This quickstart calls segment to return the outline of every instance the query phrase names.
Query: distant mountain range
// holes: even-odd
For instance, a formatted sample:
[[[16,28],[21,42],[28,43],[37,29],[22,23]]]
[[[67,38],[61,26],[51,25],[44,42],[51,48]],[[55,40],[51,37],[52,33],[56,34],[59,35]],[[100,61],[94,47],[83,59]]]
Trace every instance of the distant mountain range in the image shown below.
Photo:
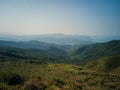
[[[28,49],[34,49],[45,50],[51,48],[49,47],[54,47],[65,50],[66,51],[67,51],[73,46],[69,45],[60,45],[51,43],[47,43],[38,41],[8,41],[0,40],[0,47],[10,47],[15,48]]]
[[[100,36],[102,37],[98,36],[94,36],[80,35],[73,35],[57,34],[49,34],[33,35],[24,35],[20,36],[19,34],[19,36],[13,35],[2,35],[1,33],[0,38],[0,40],[13,41],[38,41],[47,43],[51,43],[63,45],[69,45],[82,44],[80,45],[89,44],[101,42],[104,42],[112,40],[120,40],[120,36]]]

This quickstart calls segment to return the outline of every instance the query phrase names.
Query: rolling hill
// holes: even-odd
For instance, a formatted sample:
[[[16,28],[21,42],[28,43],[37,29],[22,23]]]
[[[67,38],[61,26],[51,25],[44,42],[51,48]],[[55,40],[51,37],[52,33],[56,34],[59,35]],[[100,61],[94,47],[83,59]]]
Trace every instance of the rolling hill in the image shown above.
[[[87,61],[88,60],[95,60],[100,58],[109,56],[120,55],[120,40],[111,40],[113,41],[105,42],[106,43],[93,44],[81,47],[72,51],[70,55],[72,59],[77,59],[78,61],[81,60]]]
[[[69,63],[78,63],[76,64],[82,63],[99,59],[105,57],[109,56],[113,56],[120,55],[120,40],[115,40],[108,42],[104,43],[92,44],[85,46],[84,45],[79,48],[75,49],[77,47],[68,45],[62,45],[50,44],[37,41],[18,42],[10,41],[0,41],[0,55],[1,59],[19,59],[27,59],[34,60],[47,61],[49,62],[54,61],[58,62],[57,61]],[[72,51],[69,49],[73,48],[73,50]]]
[[[52,62],[56,61],[63,60],[65,59],[67,54],[64,50],[54,47],[49,47],[49,48],[44,50],[36,49],[23,49],[19,48],[7,47],[0,47],[0,61],[9,60],[15,61],[18,60],[25,60],[29,61],[34,60],[32,61],[47,62]]]
[[[69,47],[62,45],[48,44],[40,42],[32,41],[22,42],[1,41],[0,48],[0,90],[120,90],[120,59],[120,40],[115,40],[105,43],[93,44],[85,46],[79,46],[78,50],[76,47],[77,46],[71,47],[75,49],[68,55],[70,49],[68,49]],[[85,63],[82,66],[81,63]]]
[[[73,46],[69,45],[60,45],[56,44],[48,43],[37,41],[31,40],[33,41],[8,41],[0,40],[0,46],[3,47],[11,47],[16,48],[29,49],[39,49],[43,50],[52,46],[54,46],[54,47],[66,50],[68,50]]]

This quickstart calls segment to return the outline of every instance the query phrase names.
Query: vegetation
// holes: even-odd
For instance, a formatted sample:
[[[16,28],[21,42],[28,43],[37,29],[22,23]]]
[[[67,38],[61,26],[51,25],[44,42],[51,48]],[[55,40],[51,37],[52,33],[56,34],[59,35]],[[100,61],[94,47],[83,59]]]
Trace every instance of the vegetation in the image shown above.
[[[119,74],[108,73],[104,73],[96,71],[92,71],[83,67],[75,65],[69,64],[32,64],[19,61],[8,61],[6,62],[1,62],[0,65],[1,70],[0,71],[0,88],[4,90],[43,90],[119,90],[120,88],[119,86],[120,82],[120,78]],[[17,72],[18,73],[13,73],[11,74],[11,72]],[[11,81],[12,78],[12,83]],[[12,71],[10,72],[8,71]],[[5,75],[6,74],[8,75]],[[17,81],[14,81],[15,80]]]
[[[19,75],[19,74],[12,71],[13,72],[7,71],[9,72],[2,72],[0,75],[0,81],[5,83],[9,85],[23,84],[24,80],[24,78]]]
[[[78,48],[78,49],[72,51],[70,55],[73,56],[70,58],[74,60],[75,59],[87,61],[91,60],[95,60],[103,57],[110,56],[119,55],[120,53],[120,40],[114,40],[106,43],[94,44]]]
[[[111,72],[113,72],[119,74],[120,74],[120,56],[110,56],[112,57],[108,57],[102,58],[98,60],[92,61],[86,65],[86,66],[92,70],[93,70],[104,72],[108,72],[106,73]]]
[[[54,46],[50,46],[43,49],[30,48],[28,49],[18,48],[12,47],[0,46],[0,90],[120,90],[120,42],[119,40],[117,41],[112,41],[107,43],[97,44],[90,45],[81,47],[77,49],[71,54],[69,54],[64,50],[60,48]]]
[[[44,50],[34,49],[23,49],[19,48],[5,47],[0,47],[0,61],[7,60],[13,60],[11,61],[16,60],[25,60],[32,61],[30,60],[37,62],[45,62],[43,63],[48,62],[53,62],[61,60],[61,61],[65,59],[66,57],[66,52],[60,49],[53,47],[51,47],[45,51]]]

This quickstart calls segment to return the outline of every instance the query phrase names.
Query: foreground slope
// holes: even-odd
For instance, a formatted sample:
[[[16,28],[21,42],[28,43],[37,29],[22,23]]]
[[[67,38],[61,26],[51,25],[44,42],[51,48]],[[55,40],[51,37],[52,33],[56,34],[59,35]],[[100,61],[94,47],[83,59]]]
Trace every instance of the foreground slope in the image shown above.
[[[0,89],[3,90],[120,90],[120,76],[117,74],[110,74],[93,71],[86,69],[86,68],[71,64],[33,64],[24,62],[14,61],[10,61],[6,62],[1,62],[0,65]],[[16,80],[17,78],[17,82]]]
[[[106,57],[93,61],[90,62],[86,65],[89,69],[102,72],[113,73],[120,74],[120,55],[118,56],[114,56]]]

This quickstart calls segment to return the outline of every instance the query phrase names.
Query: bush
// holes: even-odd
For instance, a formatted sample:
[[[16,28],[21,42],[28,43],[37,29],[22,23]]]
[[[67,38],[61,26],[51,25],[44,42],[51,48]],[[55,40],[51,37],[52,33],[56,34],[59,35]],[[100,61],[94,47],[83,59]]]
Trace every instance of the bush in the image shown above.
[[[23,84],[25,80],[22,76],[15,72],[4,72],[6,73],[1,73],[0,76],[0,81],[9,85]]]
[[[23,88],[23,90],[41,90],[41,88],[38,83],[32,82],[27,82]]]
[[[57,86],[61,87],[67,84],[65,80],[62,78],[58,78],[54,79],[54,80]]]

